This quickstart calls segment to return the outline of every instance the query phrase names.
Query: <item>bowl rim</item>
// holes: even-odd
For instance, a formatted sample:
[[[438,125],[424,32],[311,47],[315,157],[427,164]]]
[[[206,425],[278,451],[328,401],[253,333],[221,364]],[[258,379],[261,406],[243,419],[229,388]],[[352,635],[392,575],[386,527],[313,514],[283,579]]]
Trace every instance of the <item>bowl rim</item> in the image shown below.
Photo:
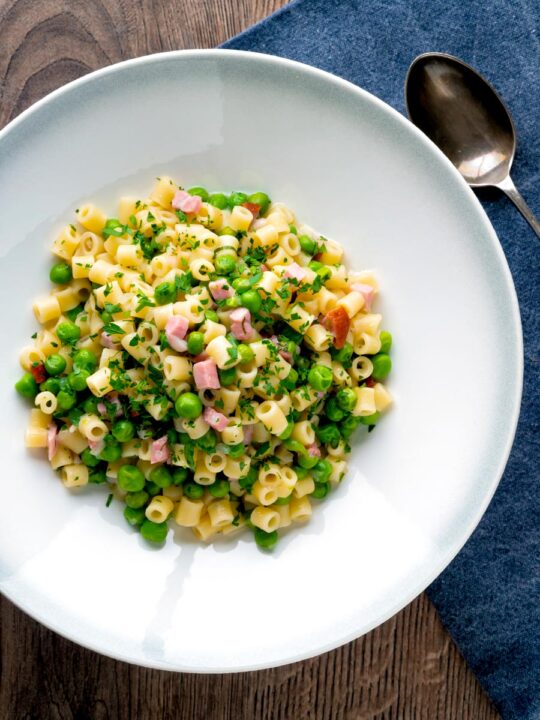
[[[320,647],[297,652],[287,657],[269,662],[259,662],[232,667],[213,667],[205,669],[176,665],[153,658],[141,658],[123,653],[113,654],[112,649],[100,646],[99,642],[93,643],[91,637],[78,637],[63,629],[60,621],[45,619],[42,612],[29,608],[23,593],[7,590],[0,580],[0,590],[4,596],[26,614],[57,634],[85,648],[116,660],[143,667],[174,672],[213,674],[263,670],[309,659],[333,650],[357,639],[385,622],[403,609],[425,590],[444,570],[457,555],[469,539],[484,515],[502,478],[514,442],[521,406],[524,368],[523,335],[517,295],[507,260],[497,235],[480,201],[453,165],[437,146],[406,117],[378,97],[351,82],[331,73],[304,63],[264,53],[230,49],[187,49],[148,54],[109,65],[86,74],[52,91],[23,111],[0,130],[0,149],[12,131],[45,106],[73,90],[112,74],[121,73],[124,69],[173,60],[211,58],[225,60],[236,58],[249,63],[257,62],[263,65],[286,67],[315,77],[360,96],[412,132],[430,153],[443,163],[472,201],[503,275],[511,307],[511,313],[516,331],[516,342],[514,348],[515,377],[511,378],[513,389],[513,411],[506,426],[505,441],[500,450],[500,459],[489,486],[471,519],[458,541],[448,548],[439,561],[387,610],[359,630],[350,631],[332,639]]]

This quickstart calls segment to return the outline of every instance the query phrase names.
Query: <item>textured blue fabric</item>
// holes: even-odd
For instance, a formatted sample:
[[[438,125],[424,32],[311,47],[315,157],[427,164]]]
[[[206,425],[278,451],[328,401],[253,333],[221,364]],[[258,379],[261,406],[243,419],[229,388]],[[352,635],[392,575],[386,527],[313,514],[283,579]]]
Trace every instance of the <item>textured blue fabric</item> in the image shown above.
[[[428,591],[450,633],[505,719],[540,719],[540,588],[539,457],[540,375],[539,370],[540,242],[508,200],[494,190],[480,196],[504,248],[515,281],[521,309],[525,344],[525,385],[521,416],[514,447],[502,482],[482,522],[460,554]],[[427,51],[449,52],[472,64],[492,82],[513,111],[520,142],[512,176],[533,210],[540,216],[540,3],[536,0],[298,0],[227,43],[223,47],[275,54],[316,66],[352,81],[404,113],[403,83],[407,69],[414,56]],[[470,357],[471,377],[480,370]]]

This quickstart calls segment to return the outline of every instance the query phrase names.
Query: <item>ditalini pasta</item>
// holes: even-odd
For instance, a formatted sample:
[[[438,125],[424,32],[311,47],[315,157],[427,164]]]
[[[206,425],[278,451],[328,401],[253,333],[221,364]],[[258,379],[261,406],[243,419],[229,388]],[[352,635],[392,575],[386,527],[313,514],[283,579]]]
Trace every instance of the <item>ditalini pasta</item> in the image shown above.
[[[293,210],[261,193],[208,194],[204,188],[182,189],[169,178],[159,178],[148,199],[121,198],[116,220],[89,203],[76,210],[76,222],[63,229],[51,246],[57,260],[49,274],[55,289],[34,301],[34,314],[41,327],[19,356],[25,373],[15,386],[19,393],[34,403],[26,433],[27,447],[46,449],[50,463],[67,488],[79,488],[89,483],[106,485],[125,505],[124,518],[150,542],[164,542],[171,522],[190,529],[203,542],[245,528],[251,529],[260,548],[271,549],[277,542],[279,529],[310,519],[313,501],[321,501],[346,473],[350,437],[360,424],[371,431],[392,401],[384,382],[390,371],[391,334],[381,329],[381,316],[372,309],[379,286],[372,272],[349,272],[343,264],[343,248],[298,222]]]

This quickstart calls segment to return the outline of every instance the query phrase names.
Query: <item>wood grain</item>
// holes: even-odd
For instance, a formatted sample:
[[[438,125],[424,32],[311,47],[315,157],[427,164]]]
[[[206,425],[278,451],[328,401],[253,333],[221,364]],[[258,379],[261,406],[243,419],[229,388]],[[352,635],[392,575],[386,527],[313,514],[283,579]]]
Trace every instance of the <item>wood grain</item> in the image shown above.
[[[422,596],[396,616],[360,640],[308,661],[267,671],[216,676],[178,674],[149,670],[117,662],[79,647],[34,622],[5,599],[0,599],[0,720],[144,720],[152,718],[163,720],[434,720],[495,720],[498,716],[442,626],[426,596]],[[281,0],[0,0],[0,127],[48,92],[87,72],[124,59],[171,49],[215,46],[286,3]]]

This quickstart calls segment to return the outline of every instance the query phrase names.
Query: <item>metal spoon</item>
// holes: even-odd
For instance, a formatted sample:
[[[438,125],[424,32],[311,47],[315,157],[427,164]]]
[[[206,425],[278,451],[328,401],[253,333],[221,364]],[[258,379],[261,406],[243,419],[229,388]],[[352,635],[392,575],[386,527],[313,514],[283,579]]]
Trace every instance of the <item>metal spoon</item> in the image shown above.
[[[494,89],[483,77],[467,64],[450,55],[442,53],[425,53],[417,57],[409,68],[405,83],[405,94],[407,109],[410,118],[443,152],[455,166],[470,186],[474,188],[492,186],[499,188],[512,200],[540,238],[540,224],[515,186],[510,176],[510,171],[516,148],[516,133],[510,113]]]

